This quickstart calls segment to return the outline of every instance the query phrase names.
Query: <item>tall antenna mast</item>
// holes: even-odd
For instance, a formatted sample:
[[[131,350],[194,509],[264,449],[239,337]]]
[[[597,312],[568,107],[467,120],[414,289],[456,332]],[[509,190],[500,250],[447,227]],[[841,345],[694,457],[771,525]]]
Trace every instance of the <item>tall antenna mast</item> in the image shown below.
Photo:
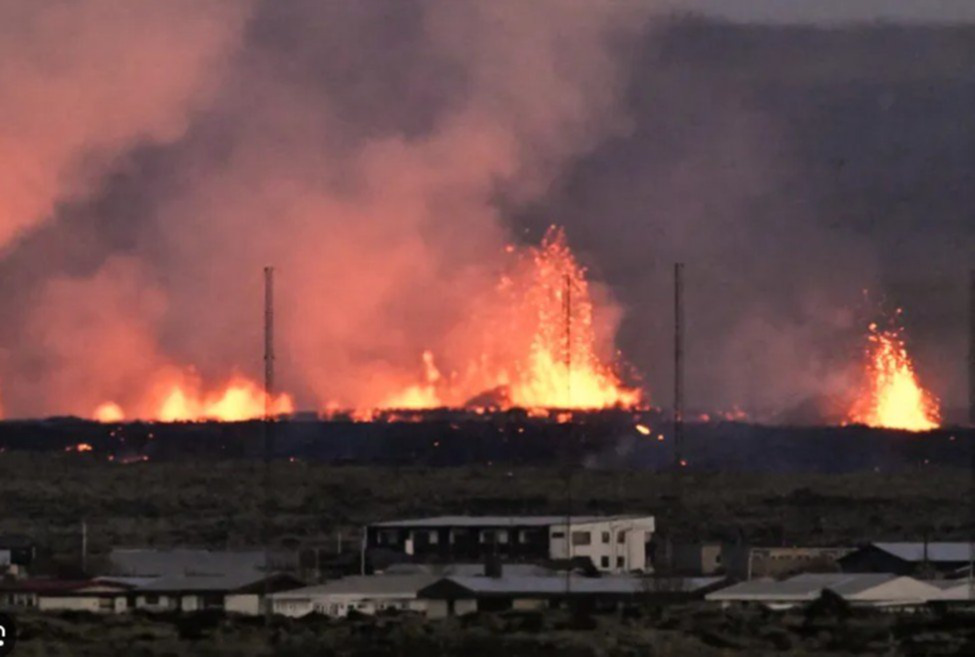
[[[273,446],[273,434],[272,399],[274,387],[273,302],[273,280],[274,268],[267,265],[264,269],[264,378],[264,416],[263,420],[264,434],[264,543],[265,550],[264,559],[264,601],[265,623],[270,626],[272,614],[272,608],[270,596],[271,552],[271,462]]]
[[[572,367],[572,335],[571,331],[572,317],[572,282],[570,273],[566,273],[564,277],[564,315],[565,337],[565,357],[566,379],[566,408],[572,408],[572,385],[571,381]]]
[[[975,428],[975,269],[971,269],[970,273],[969,298],[969,347],[968,360],[969,370],[968,374],[969,392],[969,424]],[[969,562],[968,583],[970,600],[975,600],[975,432],[970,431],[968,440],[970,456],[970,529]]]
[[[969,303],[969,347],[968,360],[969,370],[968,374],[969,392],[969,421],[970,425],[975,426],[975,269],[970,269]]]
[[[674,370],[674,406],[673,411],[674,433],[674,466],[678,469],[682,467],[683,459],[683,437],[684,429],[683,425],[684,407],[684,345],[683,326],[684,322],[683,295],[683,263],[675,263],[674,272]]]

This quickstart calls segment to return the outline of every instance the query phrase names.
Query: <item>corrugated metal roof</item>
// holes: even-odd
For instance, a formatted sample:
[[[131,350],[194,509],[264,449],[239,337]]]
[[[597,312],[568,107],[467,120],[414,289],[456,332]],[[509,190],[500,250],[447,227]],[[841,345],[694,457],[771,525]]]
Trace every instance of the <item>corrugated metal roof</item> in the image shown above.
[[[214,576],[180,576],[180,575],[157,578],[139,587],[138,591],[161,592],[216,591],[232,591],[264,581],[264,574],[251,571],[231,574],[225,574]]]
[[[371,525],[375,527],[404,528],[417,527],[421,528],[434,527],[545,527],[555,525],[564,525],[567,520],[566,516],[552,515],[548,516],[443,516],[382,522]],[[572,525],[599,522],[630,520],[649,516],[639,516],[628,515],[624,516],[572,516],[571,521]]]
[[[665,580],[628,576],[584,577],[573,576],[568,579],[568,590],[573,594],[630,595],[660,593],[688,593],[720,582],[724,578],[669,578]],[[511,576],[505,575],[499,578],[485,577],[450,577],[445,579],[478,595],[502,594],[507,595],[560,595],[565,593],[567,589],[566,577]]]
[[[971,544],[967,542],[929,542],[926,549],[927,561],[932,562],[968,562],[971,555]],[[921,542],[876,542],[871,545],[900,559],[910,562],[921,562],[925,560],[925,544]]]
[[[179,548],[168,550],[144,549],[113,549],[109,555],[109,575],[133,577],[211,576],[247,572],[263,572],[265,563],[265,554],[263,550],[227,551],[212,551],[208,550]]]
[[[339,579],[325,584],[301,588],[272,595],[276,599],[304,599],[317,596],[336,595],[349,595],[404,596],[415,595],[417,591],[441,579],[437,576],[425,574],[413,575],[381,575],[353,576]]]
[[[783,581],[777,581],[769,579],[760,579],[739,583],[712,593],[705,596],[710,600],[791,600],[795,601],[810,600],[819,597],[824,589],[828,589],[844,597],[853,596],[899,578],[897,575],[882,573],[852,574],[839,573],[827,574],[802,574]]]

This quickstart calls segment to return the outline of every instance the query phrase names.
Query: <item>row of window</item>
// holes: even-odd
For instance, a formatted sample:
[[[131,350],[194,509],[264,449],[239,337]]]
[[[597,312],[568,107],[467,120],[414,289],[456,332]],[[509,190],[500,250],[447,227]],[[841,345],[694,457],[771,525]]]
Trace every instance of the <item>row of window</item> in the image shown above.
[[[586,531],[572,531],[572,544],[576,546],[592,545],[592,532]],[[601,542],[608,545],[611,541],[611,534],[608,530],[601,532]],[[626,531],[619,531],[617,534],[617,543],[624,544],[626,540]],[[565,532],[558,531],[552,533],[552,539],[565,539]]]
[[[488,529],[477,532],[477,541],[482,544],[508,544],[511,540],[512,531],[502,529]],[[440,536],[438,530],[420,530],[411,532],[412,539],[416,543],[431,545],[438,545]],[[517,532],[517,541],[522,544],[535,543],[544,539],[544,530],[522,530]],[[398,530],[380,530],[376,537],[378,545],[398,545],[400,541],[400,535]],[[451,543],[466,539],[475,533],[461,530],[451,530],[450,537]]]

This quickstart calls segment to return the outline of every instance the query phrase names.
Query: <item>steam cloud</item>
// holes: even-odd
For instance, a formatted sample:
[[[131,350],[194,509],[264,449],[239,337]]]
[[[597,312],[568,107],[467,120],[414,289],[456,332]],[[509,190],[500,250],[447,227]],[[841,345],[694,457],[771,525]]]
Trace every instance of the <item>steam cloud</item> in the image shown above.
[[[217,382],[236,371],[257,373],[261,265],[279,265],[279,325],[282,382],[305,406],[377,404],[378,380],[407,383],[415,379],[423,350],[432,348],[449,366],[462,366],[471,346],[459,324],[478,310],[497,281],[509,235],[500,218],[499,198],[521,203],[540,196],[567,161],[622,125],[618,104],[624,81],[613,50],[637,33],[647,11],[621,2],[560,1],[535,3],[371,2],[365,3],[263,2],[245,22],[240,4],[185,3],[179,6],[137,3],[121,18],[108,13],[108,2],[69,11],[64,5],[45,6],[17,20],[38,23],[14,48],[29,76],[52,88],[41,102],[70,101],[84,113],[52,140],[51,155],[17,168],[8,185],[43,172],[44,192],[20,199],[5,212],[8,239],[45,220],[63,230],[83,232],[90,242],[67,248],[67,272],[36,272],[30,299],[13,299],[22,320],[9,339],[4,368],[9,414],[90,413],[93,405],[108,398],[130,406],[160,368],[193,366],[204,380]],[[47,77],[45,53],[63,39],[67,70]],[[53,226],[43,235],[25,239],[20,251],[46,253],[57,240]],[[39,135],[56,115],[35,104],[15,107],[36,122]],[[38,135],[26,134],[9,150],[16,159],[37,151]],[[135,225],[105,227],[106,216],[119,213]],[[118,189],[135,187],[138,198]],[[83,25],[77,34],[62,25]]]
[[[880,209],[823,201],[822,188],[860,189],[861,180],[837,163],[818,133],[796,137],[790,117],[823,117],[817,95],[789,108],[762,101],[757,92],[806,76],[815,90],[854,71],[873,69],[868,53],[886,51],[869,39],[849,56],[803,31],[817,66],[786,48],[779,62],[751,63],[712,26],[656,20],[651,3],[582,0],[458,2],[448,0],[129,2],[0,2],[0,86],[13,92],[0,97],[0,274],[7,283],[0,297],[0,387],[8,417],[90,412],[97,403],[112,399],[133,412],[162,371],[187,371],[215,385],[237,372],[254,377],[260,372],[261,266],[278,266],[278,379],[303,408],[378,404],[379,381],[404,387],[420,376],[422,352],[432,350],[442,371],[465,367],[485,337],[470,330],[472,318],[491,317],[506,244],[536,240],[549,222],[566,223],[570,242],[608,287],[596,287],[603,349],[615,342],[645,376],[654,402],[670,377],[670,262],[688,262],[688,393],[694,406],[744,407],[768,420],[810,398],[839,396],[849,385],[864,324],[856,311],[863,288],[896,289],[900,272],[887,257],[913,229],[901,222],[880,245],[864,219]],[[957,403],[959,323],[936,321],[962,300],[958,286],[943,296],[905,295],[935,305],[917,332],[921,373],[929,362],[936,394]],[[896,80],[865,108],[835,107],[824,116],[898,115]],[[941,246],[962,259],[972,234],[958,229]],[[800,163],[805,148],[830,165],[825,173]],[[932,72],[951,65],[934,50],[924,60]],[[938,244],[897,263],[928,261]],[[891,126],[891,133],[910,134],[913,126]]]

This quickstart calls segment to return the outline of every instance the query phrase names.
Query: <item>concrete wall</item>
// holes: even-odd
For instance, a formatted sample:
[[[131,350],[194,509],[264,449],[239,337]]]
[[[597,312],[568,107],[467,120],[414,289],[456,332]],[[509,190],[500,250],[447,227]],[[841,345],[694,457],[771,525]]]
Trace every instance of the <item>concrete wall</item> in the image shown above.
[[[150,611],[166,611],[175,610],[177,606],[177,598],[161,594],[157,596],[155,602],[149,602],[149,595],[145,594],[139,594],[135,600],[135,608]]]
[[[273,613],[276,614],[291,617],[302,617],[312,612],[312,601],[309,599],[285,599],[283,600],[273,600]]]
[[[240,593],[238,594],[228,594],[225,598],[225,612],[232,613],[256,616],[261,614],[262,610],[261,605],[261,596],[259,594],[249,593],[246,594]]]
[[[114,613],[116,608],[114,599],[96,596],[38,596],[38,609],[42,611],[80,611],[94,613]]]

